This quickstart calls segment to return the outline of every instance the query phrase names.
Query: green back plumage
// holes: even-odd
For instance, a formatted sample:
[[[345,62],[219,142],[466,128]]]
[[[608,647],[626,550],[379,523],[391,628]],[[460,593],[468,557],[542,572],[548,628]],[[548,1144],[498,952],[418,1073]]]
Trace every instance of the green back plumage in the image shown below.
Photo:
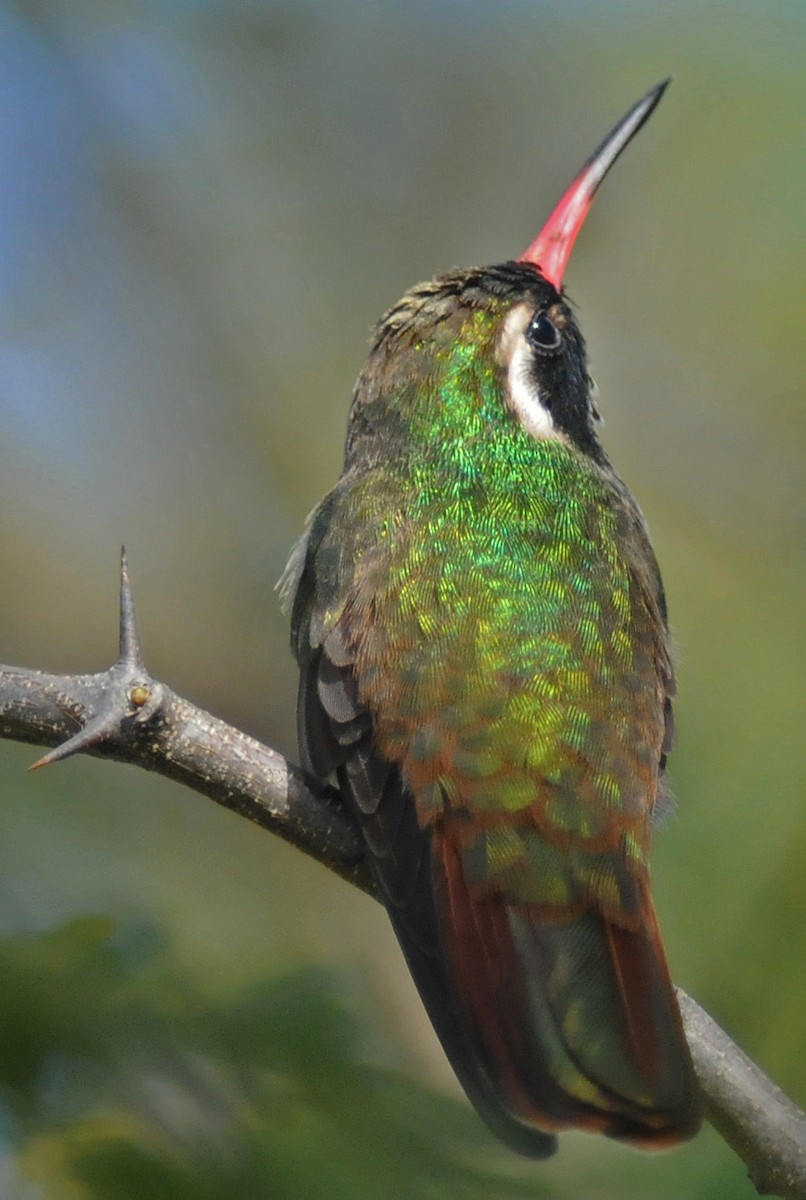
[[[401,334],[430,365],[416,386],[407,385],[400,345],[380,345],[405,378],[383,376],[384,392],[358,393],[363,418],[371,407],[375,424],[394,408],[396,432],[387,457],[366,469],[353,463],[313,533],[325,562],[350,559],[337,581],[323,571],[318,587],[332,591],[319,607],[330,625],[343,618],[354,631],[359,697],[373,715],[378,743],[384,756],[401,763],[424,822],[448,804],[477,813],[483,826],[468,862],[478,880],[494,876],[516,898],[577,906],[592,889],[601,905],[626,911],[636,903],[628,873],[644,868],[648,812],[655,800],[664,729],[664,701],[671,679],[658,579],[640,516],[611,471],[565,440],[532,438],[504,406],[493,341],[510,298],[481,309],[462,310],[438,324],[427,348],[416,325]],[[513,837],[510,817],[518,816],[561,847],[575,841],[575,867],[534,873],[534,851]],[[506,833],[495,833],[498,815],[506,821]]]
[[[301,738],[309,768],[336,770],[364,825],[382,888],[415,904],[419,917],[404,916],[397,898],[389,908],[429,1011],[467,1090],[489,1121],[492,1108],[507,1108],[514,1122],[548,1129],[577,1123],[634,1139],[662,1140],[672,1127],[690,1132],[696,1123],[690,1070],[649,896],[646,862],[652,813],[668,741],[672,674],[660,577],[640,513],[595,439],[582,339],[565,304],[532,268],[509,266],[443,278],[412,291],[383,321],[354,397],[343,477],[313,516],[307,540],[290,564],[287,588],[296,593],[292,630],[302,669]],[[535,437],[506,402],[508,377],[499,339],[503,321],[519,303],[550,310],[563,329],[565,353],[545,365],[540,392],[551,402],[556,436]],[[426,941],[444,959],[438,969],[417,957]],[[496,944],[500,969],[480,970],[491,944]],[[410,893],[400,886],[406,869],[401,846],[412,856]],[[419,885],[424,852],[430,864],[427,884]],[[399,784],[389,800],[389,769]],[[641,976],[630,995],[629,971]]]

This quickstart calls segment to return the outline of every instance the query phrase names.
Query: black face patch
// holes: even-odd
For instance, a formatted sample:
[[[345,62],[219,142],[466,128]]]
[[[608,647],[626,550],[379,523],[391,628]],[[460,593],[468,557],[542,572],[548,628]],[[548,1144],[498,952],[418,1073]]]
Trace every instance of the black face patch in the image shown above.
[[[540,315],[533,317],[524,335],[531,350],[530,378],[541,403],[549,413],[556,429],[564,434],[581,450],[597,461],[603,461],[605,456],[594,431],[587,362],[583,338],[569,312],[562,329],[558,329],[559,345],[548,354],[541,346],[534,347],[530,333]]]
[[[524,302],[534,306],[531,317],[527,321],[522,335],[528,351],[528,377],[536,397],[549,415],[556,431],[566,436],[583,452],[598,462],[606,462],[606,456],[595,434],[593,409],[584,340],[569,306],[552,287],[534,270],[531,287],[521,296]],[[520,277],[521,264],[514,264]]]

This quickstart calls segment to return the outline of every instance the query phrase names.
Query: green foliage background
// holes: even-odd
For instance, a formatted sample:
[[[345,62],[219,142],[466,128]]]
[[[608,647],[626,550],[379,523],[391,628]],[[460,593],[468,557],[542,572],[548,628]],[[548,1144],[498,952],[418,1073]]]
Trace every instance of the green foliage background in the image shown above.
[[[0,659],[60,671],[101,669],[114,654],[117,546],[128,543],[150,669],[202,704],[293,755],[294,672],[272,586],[308,510],[338,475],[347,402],[373,319],[411,283],[450,266],[504,259],[524,248],[573,172],[627,104],[668,73],[675,82],[655,118],[603,189],[569,271],[601,393],[608,449],[647,511],[667,584],[680,655],[679,746],[671,763],[678,813],[656,842],[654,880],[674,974],[802,1105],[806,983],[806,753],[803,724],[806,459],[804,235],[806,9],[792,3],[495,3],[287,0],[4,0],[0,23]],[[0,1193],[13,1199],[218,1197],[751,1197],[742,1167],[710,1130],[675,1154],[649,1157],[573,1134],[550,1164],[525,1164],[494,1145],[458,1095],[378,907],[247,823],[145,773],[83,760],[29,777],[30,748],[0,744]]]

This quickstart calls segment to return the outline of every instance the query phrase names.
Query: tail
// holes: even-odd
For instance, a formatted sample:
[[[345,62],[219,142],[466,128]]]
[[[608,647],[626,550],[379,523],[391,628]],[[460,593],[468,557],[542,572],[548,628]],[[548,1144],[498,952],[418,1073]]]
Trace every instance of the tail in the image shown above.
[[[548,921],[544,910],[524,904],[508,905],[497,895],[480,895],[467,886],[457,848],[439,830],[433,830],[429,890],[440,932],[441,962],[410,938],[411,927],[400,911],[389,910],[429,1014],[456,1073],[480,1114],[500,1137],[518,1151],[542,1158],[555,1149],[552,1133],[572,1127],[595,1131],[646,1148],[667,1148],[694,1135],[700,1122],[698,1091],[649,893],[643,896],[641,926],[624,929],[592,909],[564,920]],[[420,919],[429,900],[419,896]]]
[[[429,1017],[464,1090],[486,1123],[509,1147],[533,1157],[547,1157],[556,1149],[555,1133],[568,1128],[588,1129],[647,1148],[671,1146],[694,1135],[700,1121],[698,1091],[647,885],[636,878],[632,919],[620,924],[593,906],[551,920],[546,906],[512,901],[467,880],[460,837],[447,821],[422,826],[398,768],[376,755],[373,739],[344,684],[326,694],[331,710],[340,714],[340,724],[326,725],[318,699],[330,677],[321,676],[317,688],[301,686],[300,699],[305,763],[322,777],[336,764],[339,783],[359,820],[376,880]]]

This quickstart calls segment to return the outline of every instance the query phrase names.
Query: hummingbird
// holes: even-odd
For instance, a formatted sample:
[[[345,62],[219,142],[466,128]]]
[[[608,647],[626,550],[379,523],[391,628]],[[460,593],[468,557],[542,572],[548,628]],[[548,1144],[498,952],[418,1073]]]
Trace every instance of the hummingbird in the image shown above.
[[[516,261],[449,272],[412,288],[378,322],[350,407],[343,474],[312,514],[280,582],[299,668],[298,731],[303,767],[318,779],[335,781],[361,832],[369,865],[428,1015],[466,1095],[489,1126],[509,1147],[537,1159],[555,1152],[558,1132],[578,1127],[646,1148],[668,1147],[694,1135],[701,1119],[698,1090],[653,906],[647,862],[652,831],[666,803],[664,768],[673,738],[674,673],[663,585],[642,513],[602,447],[583,337],[562,286],[570,251],[604,175],[659,102],[665,82],[633,106],[585,163],[530,246]]]

